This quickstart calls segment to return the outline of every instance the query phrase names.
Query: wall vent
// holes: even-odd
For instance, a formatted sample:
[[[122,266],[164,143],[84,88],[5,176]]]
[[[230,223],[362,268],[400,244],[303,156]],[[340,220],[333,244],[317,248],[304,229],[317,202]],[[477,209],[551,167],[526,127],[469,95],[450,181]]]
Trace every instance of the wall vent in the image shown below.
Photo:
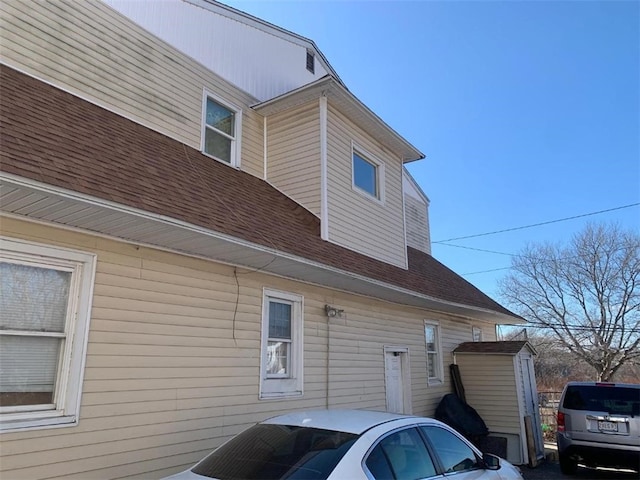
[[[307,50],[306,57],[306,69],[312,73],[314,73],[315,67],[315,56],[313,52],[309,50]]]

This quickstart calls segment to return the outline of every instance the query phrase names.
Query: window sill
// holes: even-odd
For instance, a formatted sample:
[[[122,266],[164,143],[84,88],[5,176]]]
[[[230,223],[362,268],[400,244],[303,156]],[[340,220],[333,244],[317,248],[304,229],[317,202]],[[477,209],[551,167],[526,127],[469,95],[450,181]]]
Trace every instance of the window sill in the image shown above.
[[[11,418],[11,415],[3,415],[0,419],[0,433],[4,433],[52,428],[69,427],[76,426],[78,422],[77,416],[73,415],[63,416],[54,416],[50,415],[44,416],[33,415],[27,418],[23,413],[19,418]]]
[[[303,397],[303,392],[299,391],[289,392],[267,393],[261,393],[259,396],[259,400],[283,400],[295,398],[299,398]]]
[[[378,197],[363,189],[354,184],[352,184],[352,191],[361,196],[381,206],[385,205],[383,198]]]

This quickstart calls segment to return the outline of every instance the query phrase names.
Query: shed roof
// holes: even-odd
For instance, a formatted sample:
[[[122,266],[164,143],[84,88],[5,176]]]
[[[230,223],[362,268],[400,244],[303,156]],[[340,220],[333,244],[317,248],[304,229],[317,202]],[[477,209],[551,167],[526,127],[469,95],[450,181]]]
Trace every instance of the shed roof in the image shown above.
[[[371,295],[386,288],[388,293],[375,295],[380,298],[417,305],[449,304],[465,314],[482,316],[486,319],[517,322],[521,319],[429,255],[408,247],[409,270],[405,270],[321,239],[319,219],[262,179],[222,164],[177,141],[2,64],[0,68],[0,125],[0,172],[4,179],[22,178],[75,193],[70,200],[113,205],[149,212],[154,218],[168,219],[174,224],[187,225],[192,236],[200,232],[215,232],[196,241],[210,243],[214,235],[244,245],[262,245],[265,252],[284,252],[288,260],[298,262],[297,272],[323,265],[334,288],[346,288],[359,281],[357,292]],[[1,202],[3,210],[53,221],[50,214],[56,205],[47,206],[46,216],[38,217],[44,208],[25,206],[26,196],[11,203],[10,191]],[[120,233],[127,227],[114,218],[114,225],[107,233],[131,241],[135,240]],[[100,231],[107,220],[98,216],[94,224],[65,224]],[[335,279],[339,277],[348,280],[339,285]],[[238,258],[244,262],[246,250]],[[269,271],[267,263],[261,270]]]
[[[536,354],[535,349],[530,345],[528,341],[524,340],[525,341],[509,341],[465,342],[459,345],[453,352],[455,354],[472,354],[476,353],[483,354],[494,354],[515,355],[521,352],[526,347],[534,354]]]

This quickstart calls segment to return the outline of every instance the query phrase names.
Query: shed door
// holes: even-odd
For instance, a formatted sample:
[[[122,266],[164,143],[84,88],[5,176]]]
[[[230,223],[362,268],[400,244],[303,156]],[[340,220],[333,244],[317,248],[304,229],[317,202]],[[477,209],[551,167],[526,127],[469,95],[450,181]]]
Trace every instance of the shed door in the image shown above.
[[[384,351],[385,363],[385,377],[386,401],[387,411],[395,413],[410,413],[410,387],[408,367],[408,349],[405,347],[385,347]]]
[[[520,353],[519,355],[521,366],[525,406],[524,404],[525,415],[531,416],[534,435],[534,440],[536,448],[536,455],[539,459],[544,456],[544,445],[539,414],[538,398],[532,357],[530,354]]]

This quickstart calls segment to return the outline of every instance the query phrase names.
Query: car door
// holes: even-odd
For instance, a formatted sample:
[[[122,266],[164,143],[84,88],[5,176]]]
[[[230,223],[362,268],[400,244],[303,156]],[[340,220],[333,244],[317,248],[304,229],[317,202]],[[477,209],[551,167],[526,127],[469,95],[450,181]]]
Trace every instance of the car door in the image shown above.
[[[377,440],[365,457],[363,464],[367,477],[373,480],[415,480],[436,478],[440,476],[438,473],[437,468],[424,440],[417,427],[413,426],[396,430],[383,436]]]
[[[480,457],[476,451],[467,441],[448,429],[435,425],[421,425],[420,430],[427,439],[434,458],[437,463],[438,470],[442,472],[447,479],[456,480],[497,480],[501,479],[497,471],[486,469]]]

